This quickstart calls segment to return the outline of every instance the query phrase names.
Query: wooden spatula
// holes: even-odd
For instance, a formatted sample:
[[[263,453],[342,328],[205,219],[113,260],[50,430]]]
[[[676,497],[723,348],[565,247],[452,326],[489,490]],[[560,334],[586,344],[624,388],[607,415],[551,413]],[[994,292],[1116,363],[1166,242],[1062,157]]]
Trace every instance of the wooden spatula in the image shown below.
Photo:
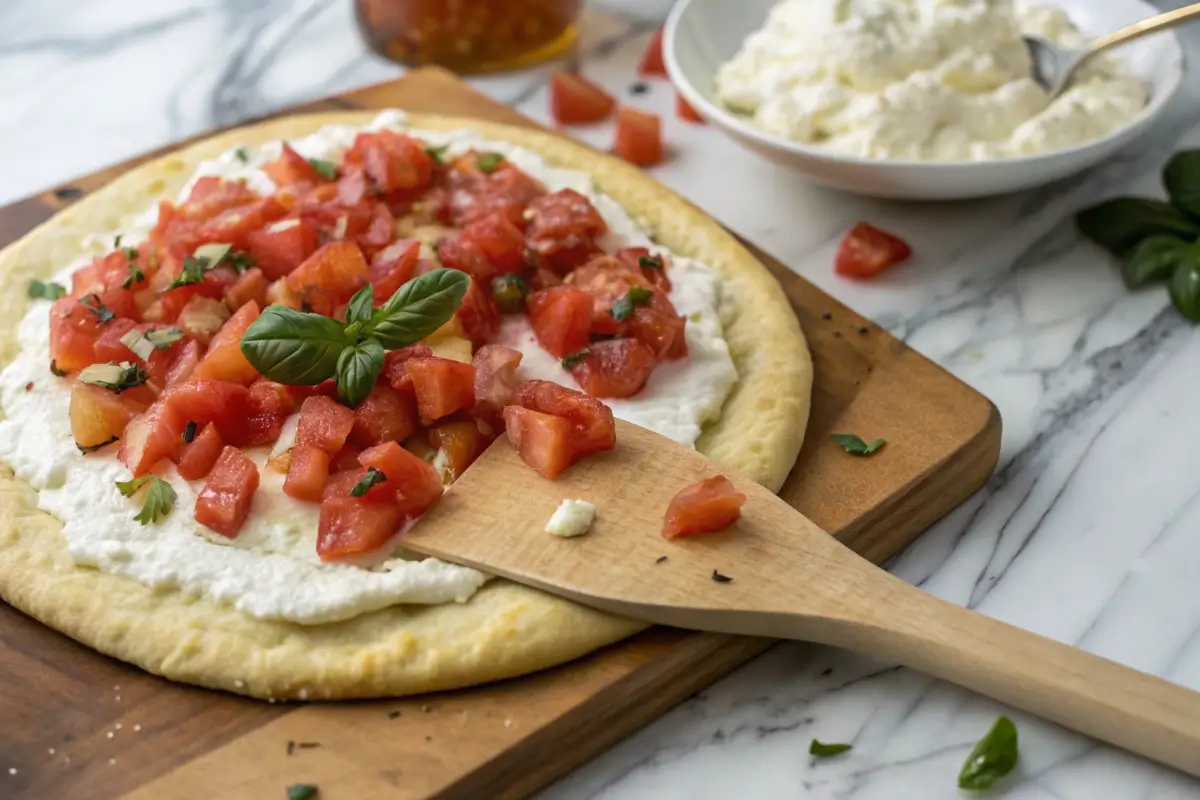
[[[619,422],[616,450],[581,460],[555,482],[541,478],[523,462],[503,437],[491,446],[405,538],[406,548],[471,566],[618,614],[681,628],[818,642],[847,648],[915,668],[1185,772],[1200,776],[1200,694],[935,598],[899,580],[853,553],[765,488],[728,473],[703,456],[645,429]],[[726,532],[666,541],[660,533],[667,504],[679,489],[715,474],[726,474],[748,498],[740,521]],[[565,540],[543,532],[547,520],[563,498],[586,499],[597,506],[597,519],[588,535]]]

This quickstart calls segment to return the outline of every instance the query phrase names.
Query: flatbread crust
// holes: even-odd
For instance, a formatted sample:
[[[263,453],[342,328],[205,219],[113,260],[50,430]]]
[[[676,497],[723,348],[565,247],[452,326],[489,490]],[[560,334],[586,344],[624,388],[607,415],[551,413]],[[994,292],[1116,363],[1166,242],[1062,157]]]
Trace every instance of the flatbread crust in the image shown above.
[[[97,650],[174,680],[265,698],[331,699],[401,695],[460,687],[520,675],[564,662],[636,633],[644,624],[612,616],[501,579],[489,583],[466,604],[391,607],[336,624],[311,626],[259,620],[203,597],[156,591],[130,579],[73,565],[57,520],[36,508],[36,492],[0,463],[0,597],[27,614]],[[813,366],[800,328],[777,282],[733,237],[703,213],[625,162],[543,132],[466,119],[410,114],[415,128],[446,130],[471,128],[492,139],[509,141],[541,154],[552,165],[585,171],[644,228],[675,253],[700,258],[724,278],[723,323],[740,378],[719,419],[700,437],[698,448],[722,464],[777,491],[798,455],[809,413]],[[11,325],[0,333],[0,363],[8,363],[17,351],[15,326],[27,309],[25,286],[30,278],[46,278],[81,254],[83,235],[115,229],[165,195],[173,198],[201,161],[234,147],[303,136],[328,123],[366,125],[378,112],[347,112],[286,117],[220,134],[136,168],[67,209],[0,253],[0,317]]]

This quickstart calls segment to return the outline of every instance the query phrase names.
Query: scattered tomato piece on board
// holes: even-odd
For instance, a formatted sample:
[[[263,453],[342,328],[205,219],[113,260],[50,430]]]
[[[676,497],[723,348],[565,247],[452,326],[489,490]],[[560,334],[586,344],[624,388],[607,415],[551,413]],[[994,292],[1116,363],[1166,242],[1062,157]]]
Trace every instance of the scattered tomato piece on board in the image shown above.
[[[676,94],[676,113],[679,118],[686,121],[705,124],[705,120],[687,101],[677,89]]]
[[[644,76],[667,76],[663,53],[663,38],[664,32],[663,28],[659,28],[648,43],[639,63],[638,74]]]
[[[611,113],[616,104],[615,99],[601,87],[579,75],[565,72],[557,72],[551,75],[549,98],[551,114],[556,122],[563,125],[595,123],[606,119]]]
[[[652,166],[662,160],[664,151],[661,133],[661,124],[658,116],[629,107],[623,107],[618,110],[614,146],[614,152],[623,159],[638,166],[647,167]]]
[[[663,537],[670,539],[681,536],[719,531],[727,528],[739,519],[746,496],[736,490],[728,478],[718,475],[682,489],[671,501],[666,514],[663,530]]]
[[[840,275],[859,278],[871,278],[889,267],[903,262],[911,256],[911,248],[907,243],[898,237],[864,222],[859,222],[841,239],[835,259],[835,271]]]

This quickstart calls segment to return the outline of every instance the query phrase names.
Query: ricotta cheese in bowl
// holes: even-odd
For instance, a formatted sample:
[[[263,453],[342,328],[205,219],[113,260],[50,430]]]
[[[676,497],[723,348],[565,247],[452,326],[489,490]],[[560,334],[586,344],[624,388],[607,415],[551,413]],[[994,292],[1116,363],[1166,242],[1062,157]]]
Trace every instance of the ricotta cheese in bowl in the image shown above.
[[[1032,63],[1021,34],[1038,35],[1072,49],[1086,40],[1063,10],[1051,6],[1013,4],[1012,0],[783,0],[772,8],[763,27],[747,36],[739,51],[719,68],[714,79],[717,100],[765,132],[842,155],[902,161],[983,161],[1052,152],[1097,139],[1130,122],[1147,107],[1146,83],[1113,60],[1098,57],[1081,71],[1071,87],[1053,102],[1032,77]]]

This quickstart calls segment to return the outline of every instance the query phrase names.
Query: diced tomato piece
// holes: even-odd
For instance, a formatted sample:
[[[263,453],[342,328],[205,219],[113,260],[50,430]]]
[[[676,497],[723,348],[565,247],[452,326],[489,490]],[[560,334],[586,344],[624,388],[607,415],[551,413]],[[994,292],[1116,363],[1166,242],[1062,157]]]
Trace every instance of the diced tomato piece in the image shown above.
[[[622,107],[617,114],[614,148],[615,154],[635,165],[643,167],[653,166],[662,160],[664,151],[659,116],[630,107]]]
[[[194,341],[187,341],[182,343],[178,353],[168,368],[165,385],[169,387],[186,381],[190,379],[202,355],[203,349],[200,344]]]
[[[360,165],[352,165],[342,171],[337,183],[337,196],[339,203],[345,206],[354,206],[362,202],[367,196],[369,187],[366,173]]]
[[[654,34],[649,42],[639,62],[638,73],[643,76],[658,76],[667,77],[663,52],[663,29],[659,28]]]
[[[194,296],[179,314],[176,324],[185,335],[207,346],[230,316],[230,311],[222,301],[200,296]]]
[[[430,442],[445,454],[445,458],[451,481],[457,480],[462,474],[482,453],[489,442],[483,435],[474,421],[466,420],[456,420],[437,424],[429,430]]]
[[[194,515],[196,521],[214,531],[229,538],[235,538],[249,513],[254,495],[259,485],[259,475],[256,465],[251,461],[236,447],[226,446],[219,457],[197,499]]]
[[[568,389],[550,381],[533,380],[522,382],[514,388],[511,398],[511,404],[567,419],[572,425],[572,447],[577,454],[584,455],[611,449],[615,446],[616,436],[615,422],[610,408],[598,400],[579,391]]]
[[[705,124],[705,120],[687,101],[682,94],[676,91],[676,115],[680,119],[690,122]]]
[[[50,313],[50,346],[51,358],[60,371],[73,372],[96,362],[95,345],[107,326],[122,317],[137,318],[137,309],[131,293],[122,289],[115,289],[98,294],[88,294],[81,298],[63,297],[53,303]],[[106,310],[117,316],[109,319]]]
[[[244,386],[223,381],[199,378],[171,386],[163,393],[159,402],[167,406],[175,418],[184,422],[194,421],[200,424],[211,422],[217,426],[226,442],[240,445],[245,443],[241,432],[248,416],[248,404],[249,392]],[[178,427],[181,434],[185,425],[181,424]]]
[[[493,213],[474,220],[461,230],[458,236],[442,241],[437,248],[438,257],[443,266],[463,271],[488,284],[496,275],[520,270],[524,263],[525,240],[521,230],[500,213]]]
[[[541,184],[506,160],[489,173],[483,173],[478,166],[479,153],[470,152],[456,159],[447,171],[447,198],[438,201],[437,187],[426,195],[425,204],[444,206],[433,212],[436,219],[461,227],[492,212],[499,212],[520,229],[525,229],[524,212],[532,200],[546,193]]]
[[[285,277],[315,252],[319,244],[317,229],[304,219],[292,217],[275,222],[249,233],[246,238],[248,249],[257,266],[269,280],[274,280]]]
[[[666,296],[659,291],[655,291],[647,305],[636,308],[632,315],[625,324],[626,333],[646,344],[658,360],[673,360],[687,355],[686,330],[686,320],[678,314]]]
[[[588,294],[575,286],[564,285],[543,290],[530,296],[527,300],[531,326],[540,345],[551,354],[561,358],[578,351],[587,345],[593,318],[593,300]]]
[[[575,461],[576,455],[571,444],[572,426],[569,420],[517,406],[508,406],[503,413],[507,437],[524,461],[545,478],[554,479]]]
[[[247,406],[248,412],[252,415],[290,416],[295,411],[299,401],[288,386],[274,382],[266,378],[259,378],[252,383],[248,390]]]
[[[210,473],[224,449],[226,444],[216,425],[210,423],[204,426],[191,442],[184,445],[182,453],[179,457],[177,469],[181,477],[187,480],[199,480]]]
[[[254,381],[260,375],[250,364],[241,351],[241,340],[247,329],[260,316],[260,310],[256,302],[252,301],[238,309],[222,327],[210,342],[206,355],[197,365],[193,373],[195,377],[226,381],[246,385]]]
[[[375,303],[380,306],[413,277],[420,250],[420,243],[414,239],[402,239],[389,245],[375,254],[372,259],[370,269]]]
[[[480,346],[495,336],[501,325],[501,316],[499,310],[477,280],[472,278],[463,300],[455,314],[467,338],[476,346]]]
[[[410,359],[405,365],[414,387],[420,424],[428,425],[461,409],[471,409],[474,404],[474,370],[472,365],[436,357]]]
[[[333,241],[321,247],[286,278],[289,288],[304,298],[318,314],[331,315],[337,306],[349,300],[355,292],[371,279],[370,268],[360,248],[356,243],[348,241]]]
[[[374,387],[365,399],[354,410],[354,423],[349,437],[352,442],[364,448],[390,441],[402,440],[414,432],[417,426],[417,414],[413,398],[386,385],[381,384]]]
[[[356,238],[366,256],[371,256],[390,244],[396,235],[396,221],[392,213],[384,203],[376,203],[372,209],[370,221],[365,231]]]
[[[139,398],[126,391],[120,394],[98,386],[77,382],[72,387],[69,410],[69,415],[73,438],[80,448],[94,448],[122,437],[127,426],[133,418],[144,411],[148,405]]]
[[[140,364],[147,373],[147,384],[157,395],[168,384],[171,365],[175,362],[187,342],[182,340],[161,349],[155,348],[147,360],[139,357],[120,340],[131,331],[136,330],[143,333],[163,328],[150,323],[138,324],[129,319],[117,318],[102,326],[102,332],[96,342],[94,351],[97,363],[126,361]]]
[[[517,371],[523,356],[520,351],[505,346],[488,344],[478,349],[473,357],[474,377],[474,391],[476,403],[476,414],[488,418],[492,425],[498,425],[500,414],[504,407],[509,404],[513,389],[518,384]]]
[[[282,490],[290,496],[297,499],[317,502],[321,500],[330,472],[330,454],[316,447],[308,446],[295,446],[292,451],[292,459]]]
[[[331,455],[336,454],[345,444],[354,426],[355,418],[353,411],[328,397],[321,395],[315,395],[304,400],[301,409],[296,436],[296,447],[316,447]]]
[[[160,399],[128,423],[117,456],[131,471],[136,478],[146,474],[163,458],[174,459],[183,445],[181,434],[186,423]]]
[[[627,294],[632,287],[651,288],[652,284],[643,277],[640,270],[631,269],[625,261],[608,255],[598,255],[568,275],[567,282],[586,292],[593,300],[593,309],[590,330],[597,333],[614,334],[622,331],[622,324],[611,315],[612,306]]]
[[[905,241],[896,236],[864,222],[858,222],[841,240],[835,258],[835,271],[840,275],[859,278],[871,278],[891,266],[904,262],[911,256],[911,248]]]
[[[655,367],[655,358],[649,347],[636,339],[619,339],[593,343],[584,355],[568,369],[586,393],[596,397],[627,398],[639,393]]]
[[[302,308],[303,298],[289,288],[285,279],[279,279],[270,284],[267,289],[266,298],[267,305],[280,305],[298,310]]]
[[[242,182],[223,180],[215,176],[202,176],[195,181],[187,199],[180,207],[181,213],[192,220],[205,221],[231,208],[248,205],[260,199],[259,195]]]
[[[556,72],[551,75],[549,97],[551,115],[556,122],[562,125],[594,123],[606,119],[611,113],[616,104],[615,99],[601,87],[579,75],[563,72]]]
[[[686,535],[714,532],[726,529],[739,519],[746,496],[736,490],[727,477],[718,475],[682,489],[670,502],[664,522],[663,536],[668,539]]]
[[[526,232],[526,246],[550,267],[562,275],[601,251],[595,240],[607,232],[607,226],[600,214],[586,197],[571,189],[562,189],[534,200],[529,205]]]
[[[443,495],[443,487],[439,476],[432,466],[423,459],[407,451],[395,442],[386,442],[363,451],[358,458],[362,466],[379,470],[387,478],[383,486],[396,494],[395,504],[405,517],[417,516],[434,504]]]
[[[418,358],[428,358],[433,356],[433,351],[423,343],[417,343],[407,347],[392,351],[388,351],[385,355],[384,367],[381,374],[381,379],[385,381],[393,388],[401,392],[413,393],[413,382],[408,372],[407,361]]]
[[[401,190],[418,190],[428,186],[433,174],[434,162],[422,143],[408,136],[385,129],[377,132],[358,133],[353,144],[343,156],[348,164],[360,164],[377,189],[385,193]]]
[[[225,293],[224,302],[231,312],[252,301],[256,302],[261,307],[265,307],[266,301],[267,279],[260,268],[254,267],[246,271]]]
[[[324,498],[321,505],[316,550],[322,561],[331,562],[356,559],[378,552],[395,537],[403,518],[401,510],[393,504],[365,502],[363,498],[350,497],[347,493]],[[357,473],[347,472],[342,474],[351,476]]]
[[[310,164],[308,160],[295,151],[288,143],[284,142],[282,146],[282,152],[279,158],[263,166],[262,170],[269,176],[276,185],[281,187],[297,183],[315,184],[328,180]]]
[[[337,473],[349,470],[355,470],[359,469],[358,457],[363,448],[348,442],[331,461],[330,468],[330,473]]]
[[[100,258],[95,259],[92,263],[75,271],[72,276],[71,296],[78,297],[94,293],[98,294],[113,289],[125,289],[136,292],[146,288],[150,277],[155,273],[155,260],[152,249],[148,243],[144,243],[134,250],[134,259],[129,259],[128,248],[117,249]]]
[[[631,270],[636,272],[650,287],[658,289],[665,293],[669,293],[672,287],[668,274],[670,265],[667,256],[651,253],[647,247],[631,247],[618,250],[614,257]]]
[[[235,249],[244,250],[248,245],[248,235],[269,223],[281,219],[287,212],[287,208],[272,196],[247,205],[234,207],[224,211],[201,225],[198,232],[201,241],[206,242],[231,244]]]

